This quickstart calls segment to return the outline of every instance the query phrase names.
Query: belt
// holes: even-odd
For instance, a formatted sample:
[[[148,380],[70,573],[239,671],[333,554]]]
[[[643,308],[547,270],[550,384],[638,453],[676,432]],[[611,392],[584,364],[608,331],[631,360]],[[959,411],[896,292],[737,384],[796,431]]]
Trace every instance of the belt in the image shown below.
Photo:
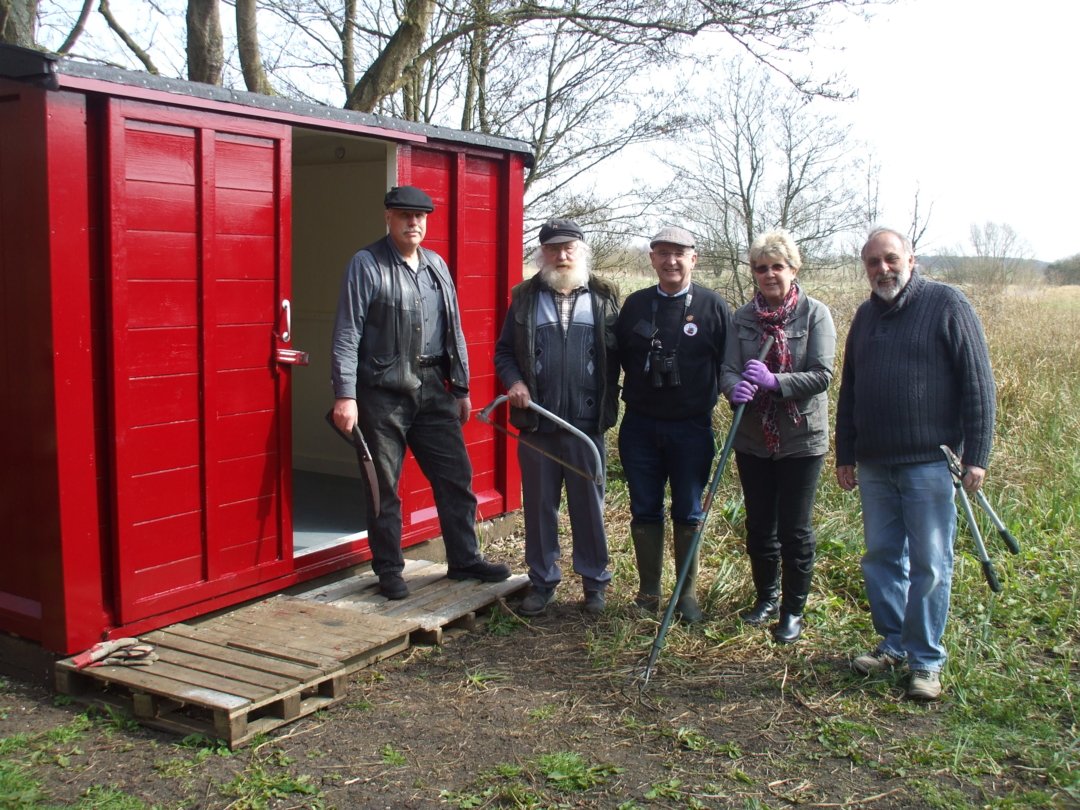
[[[441,354],[437,355],[420,355],[418,358],[418,366],[422,368],[427,367],[432,367],[441,366],[446,360],[445,354]]]

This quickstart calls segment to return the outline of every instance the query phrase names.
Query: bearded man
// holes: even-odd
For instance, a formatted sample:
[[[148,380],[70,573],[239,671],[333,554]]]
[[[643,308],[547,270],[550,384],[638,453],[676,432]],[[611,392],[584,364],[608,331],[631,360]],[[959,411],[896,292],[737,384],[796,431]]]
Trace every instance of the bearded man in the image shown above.
[[[512,302],[495,349],[495,367],[511,404],[510,421],[519,431],[529,434],[529,444],[519,442],[518,455],[522,477],[526,559],[531,586],[518,611],[526,616],[543,614],[561,580],[558,514],[564,485],[573,539],[573,569],[582,579],[585,612],[596,615],[605,609],[605,591],[611,577],[603,512],[604,486],[570,471],[555,459],[594,474],[595,456],[582,440],[527,407],[533,401],[588,435],[604,460],[606,456],[603,433],[615,423],[618,409],[618,366],[614,329],[620,307],[616,287],[590,273],[591,253],[579,225],[568,219],[551,219],[542,226],[535,260],[538,272],[512,289]]]
[[[852,666],[860,674],[871,675],[906,664],[910,672],[906,695],[911,699],[932,700],[939,698],[946,651],[942,643],[950,600],[956,520],[954,484],[940,446],[947,445],[961,456],[965,469],[962,485],[973,494],[982,486],[990,454],[995,420],[995,385],[982,326],[970,303],[959,289],[924,278],[917,270],[912,244],[903,233],[882,227],[871,232],[860,254],[872,293],[857,311],[847,336],[836,421],[836,477],[843,490],[860,489],[866,551],[861,562],[873,624],[882,639],[874,649],[853,659]]]

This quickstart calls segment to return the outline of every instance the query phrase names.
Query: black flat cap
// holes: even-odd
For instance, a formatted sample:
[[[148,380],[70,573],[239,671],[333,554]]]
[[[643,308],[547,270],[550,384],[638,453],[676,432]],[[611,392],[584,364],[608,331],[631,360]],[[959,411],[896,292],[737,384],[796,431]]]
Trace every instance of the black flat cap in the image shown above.
[[[430,196],[420,189],[413,186],[399,186],[389,189],[384,198],[384,207],[389,208],[430,212],[434,211],[434,205]]]
[[[570,219],[551,219],[544,223],[539,232],[539,240],[542,245],[568,242],[578,240],[584,240],[584,235],[580,227]]]

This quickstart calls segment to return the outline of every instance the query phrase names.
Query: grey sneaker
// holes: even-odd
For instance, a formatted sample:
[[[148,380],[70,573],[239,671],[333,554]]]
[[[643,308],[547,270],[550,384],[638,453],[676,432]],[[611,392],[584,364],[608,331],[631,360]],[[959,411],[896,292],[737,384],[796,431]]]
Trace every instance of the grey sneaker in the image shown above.
[[[921,670],[914,670],[911,674],[906,694],[909,699],[932,701],[938,699],[942,690],[939,673],[935,671]]]
[[[520,603],[518,607],[518,613],[524,616],[538,616],[544,613],[548,604],[554,599],[554,590],[549,590],[535,587],[531,587],[529,592]]]
[[[852,667],[858,674],[868,675],[882,672],[896,667],[902,664],[904,660],[880,648],[871,651],[856,657],[852,663]]]

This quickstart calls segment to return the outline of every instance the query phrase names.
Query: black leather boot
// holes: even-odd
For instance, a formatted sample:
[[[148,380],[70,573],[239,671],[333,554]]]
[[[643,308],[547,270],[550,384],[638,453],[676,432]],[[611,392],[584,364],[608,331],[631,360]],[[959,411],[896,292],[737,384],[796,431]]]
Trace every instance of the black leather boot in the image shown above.
[[[779,585],[779,562],[775,560],[750,557],[751,569],[757,597],[754,606],[739,616],[745,623],[755,626],[763,624],[778,612],[780,590]]]
[[[772,627],[772,634],[775,641],[786,644],[795,642],[800,638],[803,626],[803,622],[802,615],[789,612],[785,609],[781,609],[778,622]]]
[[[772,628],[773,638],[779,643],[792,643],[800,638],[803,628],[803,614],[812,578],[812,561],[806,566],[807,570],[799,570],[794,564],[784,564],[782,574],[782,586],[783,594],[778,622]]]
[[[639,589],[633,603],[641,610],[650,613],[656,613],[659,609],[664,543],[664,525],[631,522],[631,533],[639,577]]]
[[[696,583],[698,567],[698,558],[696,552],[692,558],[688,572],[676,606],[676,610],[681,620],[689,625],[702,621],[704,617],[696,598]],[[679,524],[673,524],[674,530],[674,542],[677,571],[681,573],[685,561],[689,555],[691,546],[698,527]]]

